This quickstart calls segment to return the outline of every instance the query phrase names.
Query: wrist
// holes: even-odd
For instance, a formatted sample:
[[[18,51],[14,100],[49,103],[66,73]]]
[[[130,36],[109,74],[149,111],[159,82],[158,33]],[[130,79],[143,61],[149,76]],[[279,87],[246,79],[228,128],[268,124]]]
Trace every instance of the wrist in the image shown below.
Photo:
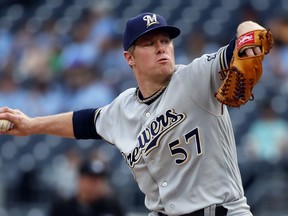
[[[257,23],[252,21],[246,21],[239,24],[239,25],[237,29],[237,37],[238,37],[248,32],[258,30],[264,30],[266,29]]]

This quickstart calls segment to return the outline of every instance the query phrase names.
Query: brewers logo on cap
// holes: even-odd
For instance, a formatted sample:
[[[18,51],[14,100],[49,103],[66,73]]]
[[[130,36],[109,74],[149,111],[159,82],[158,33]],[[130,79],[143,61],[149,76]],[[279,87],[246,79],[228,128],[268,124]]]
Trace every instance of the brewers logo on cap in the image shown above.
[[[156,14],[152,14],[154,15],[145,15],[143,18],[143,20],[147,22],[147,25],[146,23],[147,28],[152,25],[155,24],[159,24],[158,20],[157,22],[157,18]]]

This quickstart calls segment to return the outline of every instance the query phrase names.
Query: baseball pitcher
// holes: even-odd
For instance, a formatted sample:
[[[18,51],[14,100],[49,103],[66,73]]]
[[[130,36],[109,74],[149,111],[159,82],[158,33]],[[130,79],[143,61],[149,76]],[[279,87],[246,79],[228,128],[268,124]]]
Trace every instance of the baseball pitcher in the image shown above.
[[[2,128],[2,133],[13,135],[47,134],[80,139],[102,139],[118,148],[145,196],[145,205],[151,211],[150,216],[252,216],[244,194],[237,159],[236,147],[231,123],[227,106],[238,107],[253,99],[252,91],[262,75],[262,61],[273,45],[272,33],[256,23],[249,21],[241,23],[237,30],[237,36],[226,46],[211,54],[206,54],[194,60],[189,65],[175,65],[173,39],[180,35],[180,30],[176,27],[168,25],[163,17],[157,14],[146,12],[128,20],[126,26],[123,37],[124,57],[131,68],[137,80],[138,87],[129,89],[120,94],[112,103],[104,107],[64,113],[56,115],[30,118],[20,111],[6,107],[0,108],[0,119],[5,119],[10,122],[9,127]]]

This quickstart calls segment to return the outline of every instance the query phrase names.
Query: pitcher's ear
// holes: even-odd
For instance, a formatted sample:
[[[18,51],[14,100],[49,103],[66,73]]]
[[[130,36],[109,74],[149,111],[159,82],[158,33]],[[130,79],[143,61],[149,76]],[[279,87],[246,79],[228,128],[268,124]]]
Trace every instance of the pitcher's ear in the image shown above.
[[[134,56],[130,53],[132,52],[126,51],[124,51],[124,56],[126,60],[126,61],[130,66],[134,65],[135,61],[134,63]]]

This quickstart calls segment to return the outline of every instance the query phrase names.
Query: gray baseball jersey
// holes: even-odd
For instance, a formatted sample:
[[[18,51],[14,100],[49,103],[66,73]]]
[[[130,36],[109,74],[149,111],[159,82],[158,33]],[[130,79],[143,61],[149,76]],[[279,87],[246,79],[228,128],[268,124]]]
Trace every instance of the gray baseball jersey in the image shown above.
[[[105,140],[114,145],[120,150],[145,196],[145,205],[152,211],[150,215],[154,215],[153,212],[160,212],[170,215],[177,215],[186,214],[216,204],[221,204],[228,209],[228,215],[252,215],[243,193],[242,184],[237,162],[237,157],[233,131],[228,112],[225,106],[223,115],[221,111],[221,105],[213,96],[221,84],[221,76],[218,72],[227,65],[225,57],[226,47],[222,47],[218,52],[200,57],[187,65],[176,65],[174,73],[165,91],[150,105],[138,102],[135,88],[128,89],[117,97],[112,103],[98,110],[95,116],[95,125],[97,133]]]

